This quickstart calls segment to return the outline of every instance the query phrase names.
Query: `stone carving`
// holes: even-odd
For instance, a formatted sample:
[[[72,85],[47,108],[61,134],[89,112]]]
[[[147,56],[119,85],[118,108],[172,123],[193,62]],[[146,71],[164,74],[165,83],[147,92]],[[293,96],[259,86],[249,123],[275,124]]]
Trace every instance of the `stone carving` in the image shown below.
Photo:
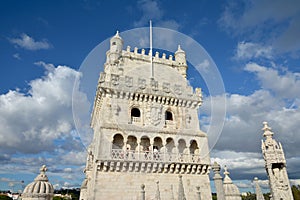
[[[146,87],[146,80],[144,79],[139,78],[138,80],[138,84],[140,89],[145,89]]]
[[[111,83],[114,85],[118,85],[119,83],[119,76],[114,74],[111,74]]]
[[[170,91],[170,83],[168,83],[164,82],[162,88],[163,86],[163,91],[167,93],[171,92]]]
[[[264,131],[263,136],[266,138],[265,141],[262,141],[262,150],[265,161],[265,167],[268,175],[270,188],[271,188],[271,192],[273,200],[288,199],[293,199],[292,191],[291,190],[287,173],[286,168],[286,162],[283,150],[281,144],[276,141],[273,137],[274,133],[272,132],[270,127],[269,127],[267,122],[262,123],[264,126],[262,130]]]
[[[202,98],[202,89],[200,88],[196,88],[195,90],[195,94],[200,98]]]
[[[158,89],[158,81],[155,81],[153,78],[151,81],[151,86],[152,90],[157,91]]]
[[[106,73],[105,72],[101,72],[103,73],[100,73],[99,83],[100,81],[100,83],[105,82]]]
[[[180,95],[182,94],[182,89],[181,85],[179,85],[175,84],[174,89],[175,94]]]
[[[150,123],[151,124],[157,126],[161,121],[162,109],[160,105],[152,105],[148,110],[147,116],[148,120]]]
[[[191,115],[190,114],[186,114],[185,118],[186,128],[190,128],[191,122]]]
[[[132,87],[133,85],[133,77],[127,76],[125,76],[125,85],[128,87]]]
[[[114,115],[118,116],[121,109],[117,104],[113,104],[112,107],[112,111]]]

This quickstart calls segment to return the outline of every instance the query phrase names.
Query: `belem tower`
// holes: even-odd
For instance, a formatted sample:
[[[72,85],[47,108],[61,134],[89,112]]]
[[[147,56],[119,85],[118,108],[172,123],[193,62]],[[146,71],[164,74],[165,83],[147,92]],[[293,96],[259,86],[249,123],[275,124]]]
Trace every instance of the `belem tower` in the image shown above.
[[[198,110],[202,102],[201,88],[191,88],[186,78],[187,64],[185,52],[179,46],[174,56],[170,55],[167,59],[165,53],[160,57],[158,51],[153,58],[151,47],[147,55],[143,50],[135,48],[132,52],[129,47],[123,51],[123,41],[118,32],[110,41],[110,47],[106,54],[106,61],[104,65],[104,72],[100,73],[94,104],[91,123],[94,133],[93,140],[89,147],[85,171],[85,178],[82,184],[80,194],[80,200],[146,200],[150,199],[161,200],[212,200],[209,176],[210,168],[214,173],[213,179],[218,200],[241,200],[241,195],[238,188],[231,179],[226,166],[224,168],[224,179],[221,175],[221,167],[218,163],[210,164],[210,160],[207,136],[199,127]],[[264,121],[262,147],[261,145],[266,170],[269,180],[272,200],[294,200],[287,173],[286,162],[282,145],[273,138],[273,133],[267,123]],[[34,181],[26,186],[21,197],[25,200],[51,200],[54,195],[54,189],[45,173],[47,169],[44,164]],[[254,182],[257,200],[265,200],[256,176]]]
[[[176,198],[189,199],[212,199],[209,176],[210,168],[210,160],[207,135],[199,128],[198,110],[202,102],[201,88],[192,89],[186,77],[187,69],[186,53],[178,46],[178,50],[167,58],[165,53],[160,56],[157,51],[153,57],[151,49],[147,55],[144,49],[140,50],[136,48],[131,52],[130,47],[123,51],[123,40],[118,33],[110,41],[110,48],[106,54],[106,61],[104,65],[104,72],[100,73],[93,109],[91,123],[94,133],[93,140],[88,150],[88,157],[85,171],[86,177],[81,188],[81,200],[120,199],[172,199]]]

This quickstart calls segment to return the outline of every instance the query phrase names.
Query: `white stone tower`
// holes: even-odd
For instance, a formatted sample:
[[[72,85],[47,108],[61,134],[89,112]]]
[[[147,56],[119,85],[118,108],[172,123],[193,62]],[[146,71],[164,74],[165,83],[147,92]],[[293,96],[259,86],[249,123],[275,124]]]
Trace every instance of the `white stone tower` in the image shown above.
[[[264,124],[263,130],[264,132],[263,136],[266,138],[264,142],[262,139],[262,151],[265,162],[265,166],[269,180],[269,183],[273,200],[293,200],[293,197],[288,177],[286,167],[286,162],[283,149],[281,143],[272,138],[273,134],[274,134],[266,121]]]
[[[201,88],[196,88],[194,92],[186,78],[187,63],[184,51],[179,47],[174,56],[170,55],[167,59],[164,52],[160,58],[158,51],[153,58],[151,53],[146,54],[144,49],[139,50],[135,47],[133,53],[129,47],[123,51],[123,41],[118,33],[110,40],[110,48],[106,54],[106,62],[104,66],[104,71],[100,75],[95,98],[91,124],[94,131],[94,137],[89,149],[85,172],[86,176],[81,188],[81,200],[120,199],[143,199],[144,194],[146,199],[153,199],[158,193],[158,180],[159,182],[159,199],[170,199],[179,195],[178,178],[181,174],[186,199],[200,199],[211,199],[210,183],[208,174],[210,170],[210,160],[208,146],[207,135],[199,129],[198,109],[202,102]]]

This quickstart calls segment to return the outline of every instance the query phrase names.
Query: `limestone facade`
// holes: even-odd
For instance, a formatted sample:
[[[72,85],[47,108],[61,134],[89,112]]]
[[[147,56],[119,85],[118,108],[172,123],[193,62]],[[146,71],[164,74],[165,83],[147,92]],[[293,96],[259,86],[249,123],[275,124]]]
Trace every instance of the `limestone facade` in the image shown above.
[[[182,175],[182,182],[186,199],[199,199],[200,194],[202,199],[211,199],[211,193],[209,177],[210,163],[207,136],[200,128],[198,117],[198,109],[202,102],[201,88],[193,89],[188,83],[186,76],[187,64],[184,51],[179,46],[174,56],[170,55],[168,59],[164,53],[160,58],[158,51],[153,57],[151,51],[147,55],[145,50],[139,50],[135,47],[132,52],[129,47],[123,51],[123,40],[118,33],[110,41],[110,48],[106,54],[106,61],[104,69],[99,78],[92,116],[91,125],[94,131],[94,137],[89,149],[85,172],[86,176],[81,188],[81,200],[104,199],[141,199],[141,195],[145,194],[145,199],[153,199],[157,193],[157,180],[159,183],[160,199],[171,199],[178,196],[179,191],[178,180],[178,174]],[[145,193],[141,192],[141,185],[144,185]]]
[[[269,180],[270,189],[271,189],[272,200],[293,200],[293,197],[287,173],[286,165],[286,161],[281,143],[276,141],[273,137],[273,133],[267,122],[263,122],[264,126],[262,130],[264,131],[263,136],[266,138],[264,142],[262,139],[262,151],[265,162],[265,166],[266,170]]]

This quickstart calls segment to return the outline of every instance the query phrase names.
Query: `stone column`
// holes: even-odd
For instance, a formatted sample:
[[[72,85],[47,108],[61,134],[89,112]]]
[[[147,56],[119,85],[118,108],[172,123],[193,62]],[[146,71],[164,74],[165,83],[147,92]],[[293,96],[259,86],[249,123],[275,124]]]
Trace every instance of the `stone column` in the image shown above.
[[[224,190],[223,186],[222,177],[220,174],[221,167],[220,166],[217,162],[214,162],[213,166],[212,164],[212,168],[214,172],[214,177],[213,177],[216,190],[217,194],[217,199],[220,200],[225,200]]]

